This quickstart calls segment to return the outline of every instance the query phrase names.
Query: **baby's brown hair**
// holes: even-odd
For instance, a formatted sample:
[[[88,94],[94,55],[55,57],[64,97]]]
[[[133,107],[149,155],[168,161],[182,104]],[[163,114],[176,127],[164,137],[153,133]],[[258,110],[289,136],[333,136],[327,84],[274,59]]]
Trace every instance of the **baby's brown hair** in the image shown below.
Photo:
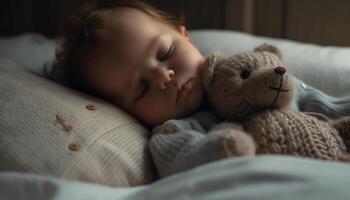
[[[54,66],[54,71],[59,72],[63,78],[63,82],[67,85],[75,89],[106,99],[108,98],[88,87],[81,74],[85,64],[90,61],[89,59],[96,48],[98,43],[108,38],[108,27],[113,25],[113,14],[118,11],[119,8],[132,8],[143,12],[157,20],[159,20],[176,28],[182,24],[182,21],[177,19],[173,16],[163,11],[157,9],[148,4],[143,1],[135,0],[112,0],[96,3],[87,3],[78,8],[67,20],[64,25],[63,32],[63,36],[59,43],[56,53],[56,62]]]

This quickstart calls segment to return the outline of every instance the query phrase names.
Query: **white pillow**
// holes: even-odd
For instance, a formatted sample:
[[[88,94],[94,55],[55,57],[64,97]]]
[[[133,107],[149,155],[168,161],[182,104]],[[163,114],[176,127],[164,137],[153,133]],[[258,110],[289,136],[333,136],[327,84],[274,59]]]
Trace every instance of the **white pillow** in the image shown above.
[[[154,181],[153,170],[147,144],[149,135],[149,131],[143,127],[140,123],[118,108],[104,101],[78,92],[28,72],[14,63],[0,58],[0,65],[0,171],[18,171],[35,173],[68,179],[88,181],[115,186],[131,186],[145,184]]]
[[[313,86],[320,89],[329,94],[337,96],[350,95],[350,47],[328,47],[310,44],[301,43],[287,40],[256,36],[245,33],[230,31],[198,30],[200,31],[191,31],[190,34],[191,38],[203,54],[207,54],[210,52],[214,52],[235,53],[245,51],[249,51],[253,49],[257,46],[263,43],[269,43],[275,45],[281,49],[283,54],[286,66],[296,77]]]
[[[51,40],[40,34],[36,33],[27,33],[16,36],[5,38],[0,38],[0,56],[8,58],[15,61],[24,67],[37,74],[43,75],[43,67],[46,65],[50,65],[55,59],[56,40]]]

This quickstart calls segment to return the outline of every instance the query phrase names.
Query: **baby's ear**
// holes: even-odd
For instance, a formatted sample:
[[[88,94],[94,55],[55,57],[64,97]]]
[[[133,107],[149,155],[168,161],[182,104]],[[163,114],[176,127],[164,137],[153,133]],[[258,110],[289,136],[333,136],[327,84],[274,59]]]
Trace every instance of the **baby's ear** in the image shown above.
[[[214,53],[207,56],[203,65],[202,72],[202,79],[205,90],[209,90],[208,89],[210,85],[211,84],[215,69],[220,60],[222,60],[223,57],[215,53]]]
[[[275,46],[267,44],[263,44],[259,46],[254,49],[254,51],[259,52],[264,52],[264,51],[272,53],[276,55],[277,55],[277,57],[281,60],[283,60],[282,54],[280,50],[280,49]]]

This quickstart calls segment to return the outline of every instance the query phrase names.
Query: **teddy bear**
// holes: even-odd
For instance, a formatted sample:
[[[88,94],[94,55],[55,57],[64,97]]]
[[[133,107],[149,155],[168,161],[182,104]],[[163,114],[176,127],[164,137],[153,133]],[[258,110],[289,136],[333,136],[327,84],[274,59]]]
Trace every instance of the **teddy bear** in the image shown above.
[[[203,83],[209,103],[213,110],[222,118],[229,121],[241,124],[246,133],[251,135],[256,146],[256,154],[286,154],[325,160],[336,160],[346,152],[347,148],[344,141],[349,141],[350,117],[345,117],[335,121],[331,121],[322,115],[314,113],[305,113],[291,108],[291,102],[295,93],[293,82],[293,77],[287,70],[283,64],[281,51],[277,47],[270,45],[264,44],[254,49],[254,51],[228,56],[223,56],[215,54],[209,55],[206,59],[202,73]]]
[[[306,85],[302,87],[297,84],[303,82],[291,76],[283,65],[281,52],[276,47],[269,45],[263,45],[256,48],[255,51],[228,56],[211,55],[207,56],[201,68],[201,76],[206,95],[205,105],[209,104],[210,109],[206,109],[182,119],[171,119],[153,128],[149,144],[149,149],[159,177],[164,177],[208,163],[222,159],[242,157],[251,157],[257,154],[288,154],[327,160],[341,159],[350,162],[349,154],[344,154],[350,145],[346,145],[350,139],[350,117],[343,117],[334,121],[330,121],[321,114],[299,112],[299,106],[301,93],[306,92],[300,88],[311,87]],[[323,113],[327,116],[345,116],[349,112],[339,113]],[[314,100],[306,99],[306,104]]]

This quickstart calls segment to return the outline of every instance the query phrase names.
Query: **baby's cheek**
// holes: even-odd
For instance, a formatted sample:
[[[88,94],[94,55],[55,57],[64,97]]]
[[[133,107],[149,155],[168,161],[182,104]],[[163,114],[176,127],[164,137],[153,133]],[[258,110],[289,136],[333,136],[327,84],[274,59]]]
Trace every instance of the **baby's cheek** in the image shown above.
[[[189,72],[194,73],[198,70],[199,66],[204,62],[204,58],[196,48],[191,44],[186,44],[188,45],[184,45],[179,56],[179,59],[177,59],[181,62],[180,66],[181,66],[186,70]]]

